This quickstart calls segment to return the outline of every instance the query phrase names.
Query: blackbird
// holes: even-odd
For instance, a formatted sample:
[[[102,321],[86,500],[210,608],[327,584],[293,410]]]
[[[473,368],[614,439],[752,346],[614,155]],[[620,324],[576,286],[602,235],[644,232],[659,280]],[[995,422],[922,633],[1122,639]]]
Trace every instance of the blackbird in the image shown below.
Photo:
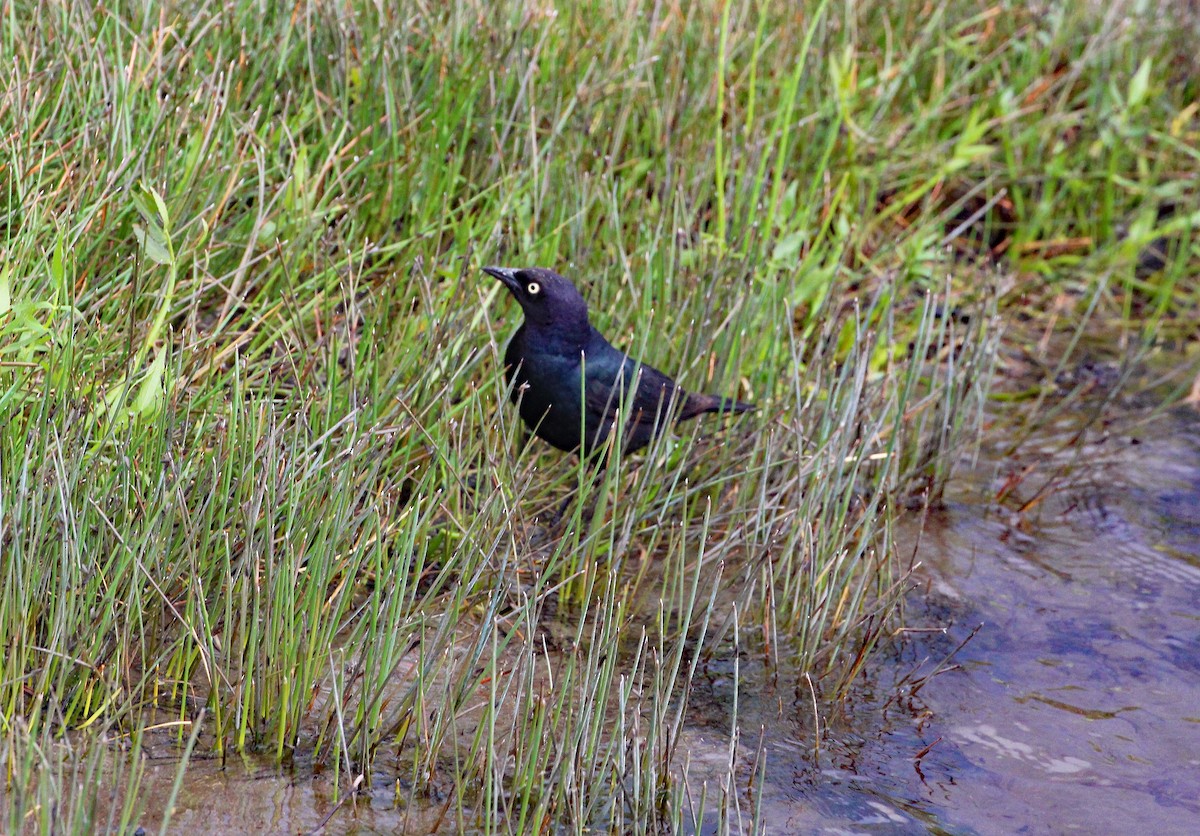
[[[509,342],[505,354],[506,378],[512,387],[511,398],[518,405],[521,417],[537,436],[562,451],[573,452],[581,449],[584,457],[602,449],[623,407],[625,397],[633,391],[623,438],[624,453],[644,447],[672,422],[686,420],[704,413],[740,413],[754,409],[752,405],[720,396],[687,393],[664,373],[638,361],[611,345],[589,322],[587,303],[570,280],[549,269],[485,267],[484,271],[504,283],[524,311],[524,321]]]

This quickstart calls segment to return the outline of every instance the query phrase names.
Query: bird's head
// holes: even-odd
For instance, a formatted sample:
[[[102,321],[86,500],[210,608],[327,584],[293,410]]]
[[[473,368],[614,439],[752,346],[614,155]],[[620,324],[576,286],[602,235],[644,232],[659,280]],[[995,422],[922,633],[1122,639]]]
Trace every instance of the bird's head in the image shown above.
[[[570,280],[549,269],[536,267],[515,269],[496,267],[484,267],[484,271],[504,284],[522,308],[527,321],[543,326],[551,326],[567,329],[582,327],[586,329],[588,322],[588,311],[586,302]]]

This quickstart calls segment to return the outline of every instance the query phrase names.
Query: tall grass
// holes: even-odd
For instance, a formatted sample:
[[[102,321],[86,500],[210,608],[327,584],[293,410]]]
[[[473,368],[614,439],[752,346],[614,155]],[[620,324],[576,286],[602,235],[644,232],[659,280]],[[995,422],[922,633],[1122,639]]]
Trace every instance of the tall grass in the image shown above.
[[[345,794],[400,781],[412,806],[446,793],[443,824],[497,830],[698,828],[714,814],[723,829],[753,828],[762,758],[744,759],[733,710],[725,781],[718,787],[691,785],[678,744],[689,721],[689,681],[701,665],[753,655],[836,700],[887,634],[904,568],[890,551],[890,523],[907,495],[937,495],[980,410],[1002,314],[1057,295],[1091,299],[1098,312],[1160,334],[1195,312],[1193,241],[1197,147],[1196,75],[1177,36],[1135,16],[1020,6],[732,2],[650,6],[460,2],[440,5],[299,4],[7,4],[0,39],[0,173],[6,198],[0,218],[0,725],[8,829],[88,831],[170,821],[170,807],[141,809],[142,736],[174,734],[180,750],[319,762]],[[552,265],[577,279],[608,336],[691,387],[756,401],[756,415],[699,421],[602,473],[524,439],[498,367],[518,312],[479,264]],[[1149,279],[1135,270],[1140,247],[1166,233],[1174,243],[1168,267]],[[1001,257],[1016,266],[1019,285],[978,265]],[[551,513],[577,484],[580,492],[557,527]]]

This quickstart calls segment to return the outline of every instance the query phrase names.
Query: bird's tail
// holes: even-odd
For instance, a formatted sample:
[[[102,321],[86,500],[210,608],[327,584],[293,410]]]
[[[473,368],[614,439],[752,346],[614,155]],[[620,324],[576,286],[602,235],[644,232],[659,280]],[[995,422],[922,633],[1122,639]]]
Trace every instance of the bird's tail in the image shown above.
[[[725,413],[738,414],[757,409],[755,405],[739,401],[734,399],[711,395],[691,395],[688,399],[680,413],[679,420],[684,420],[705,413]]]

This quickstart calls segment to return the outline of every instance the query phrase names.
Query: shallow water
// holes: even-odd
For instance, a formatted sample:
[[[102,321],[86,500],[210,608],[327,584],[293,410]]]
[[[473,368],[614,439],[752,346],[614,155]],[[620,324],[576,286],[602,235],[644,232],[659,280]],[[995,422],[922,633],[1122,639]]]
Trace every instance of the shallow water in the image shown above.
[[[1144,422],[1132,417],[1087,423],[1082,413],[1039,431],[1017,451],[989,449],[954,478],[944,508],[930,515],[919,539],[915,522],[900,536],[921,562],[908,606],[906,635],[883,653],[858,690],[833,715],[814,720],[811,694],[801,686],[761,680],[751,664],[710,663],[695,681],[691,713],[697,718],[679,747],[687,753],[689,782],[719,784],[729,758],[729,729],[736,682],[742,772],[759,757],[765,765],[761,789],[746,793],[741,830],[750,830],[757,800],[767,833],[1183,833],[1200,831],[1200,444],[1200,415],[1183,407]],[[455,830],[436,804],[423,810],[405,809],[394,787],[378,786],[339,809],[328,778],[193,760],[171,826],[176,832],[304,832],[328,820],[328,833],[428,832],[438,824]],[[166,764],[148,775],[148,796],[167,791],[175,769]],[[815,724],[822,725],[820,750],[811,749]],[[718,831],[716,819],[706,821],[703,832]]]
[[[997,833],[1200,833],[1200,415],[1182,408],[1132,429],[1087,430],[1081,443],[1071,444],[1081,422],[1067,421],[1040,434],[1015,457],[988,450],[977,467],[956,479],[945,509],[930,517],[918,548],[920,590],[912,596],[908,623],[933,629],[913,632],[894,652],[893,663],[859,705],[849,705],[845,729],[832,728],[826,753],[789,760],[787,747],[769,741],[767,824],[778,832]],[[928,680],[915,694],[887,706],[885,727],[868,731],[896,678],[911,670],[928,673],[978,628],[944,671]],[[1030,464],[1035,468],[1002,503],[994,501],[999,489]],[[1042,496],[1023,514],[1019,507]]]

